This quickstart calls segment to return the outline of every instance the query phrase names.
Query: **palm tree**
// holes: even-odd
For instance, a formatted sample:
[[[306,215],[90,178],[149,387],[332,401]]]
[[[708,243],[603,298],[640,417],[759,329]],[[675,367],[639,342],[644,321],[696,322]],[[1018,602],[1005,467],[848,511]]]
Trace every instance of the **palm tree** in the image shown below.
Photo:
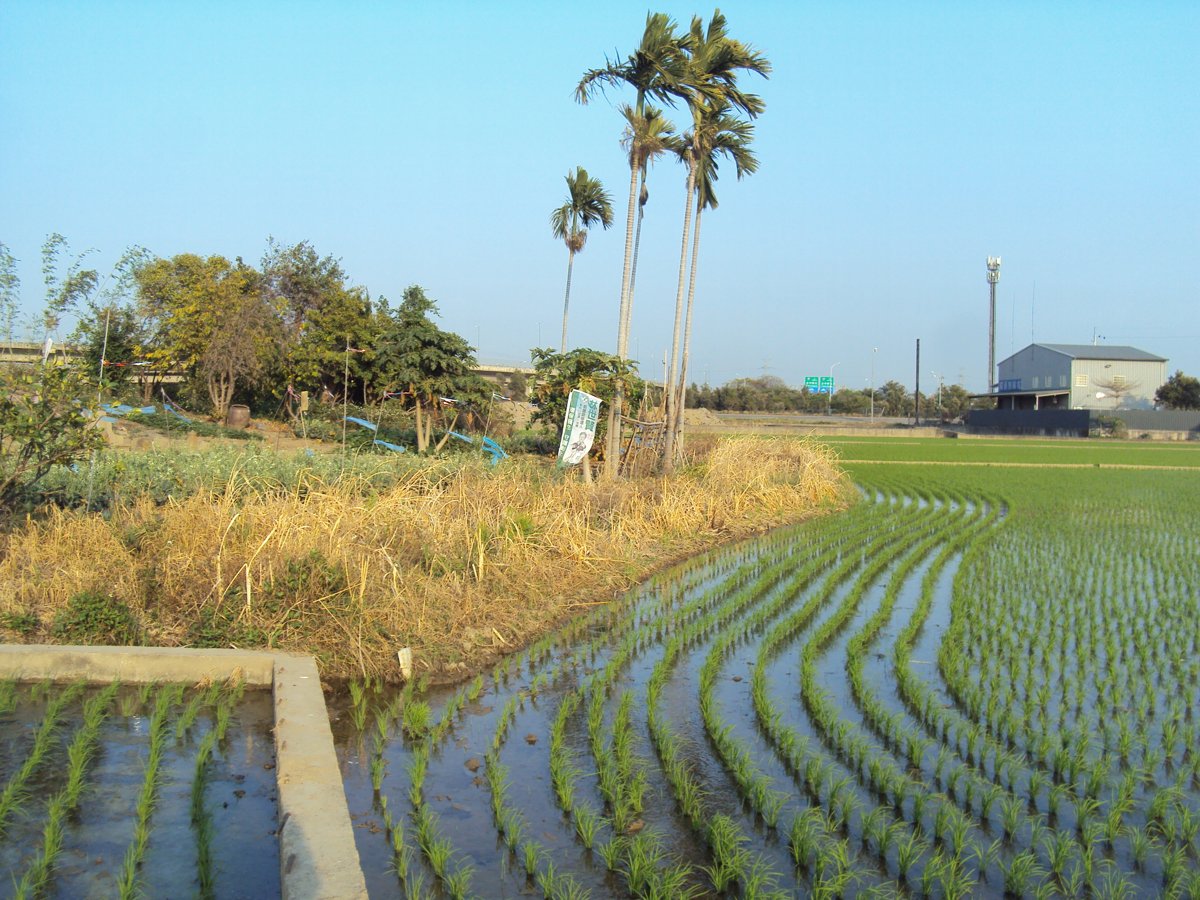
[[[693,195],[695,191],[703,118],[724,107],[732,107],[753,118],[763,111],[765,104],[758,96],[744,92],[737,87],[737,77],[743,71],[755,72],[765,77],[770,71],[770,64],[762,54],[747,45],[728,36],[726,18],[716,9],[706,30],[702,19],[694,16],[686,43],[688,54],[686,69],[679,81],[680,89],[686,98],[693,117],[692,143],[685,151],[685,160],[688,166],[686,200],[669,371],[665,393],[666,409],[666,432],[664,445],[663,470],[669,472],[674,464],[676,419],[680,416],[676,396],[680,334],[682,327],[685,281]]]
[[[591,178],[583,167],[577,167],[574,174],[568,173],[565,177],[568,189],[567,201],[553,212],[550,218],[553,236],[564,241],[569,253],[564,304],[562,335],[560,352],[566,354],[569,299],[574,256],[585,247],[589,227],[599,223],[606,229],[611,226],[613,217],[610,197],[598,179]]]
[[[682,433],[683,411],[689,359],[692,318],[701,230],[701,216],[705,208],[717,209],[718,203],[714,189],[718,168],[718,154],[732,159],[738,180],[758,169],[758,161],[749,145],[753,139],[754,125],[730,114],[727,106],[718,106],[705,110],[697,133],[685,136],[696,156],[695,207],[695,224],[693,234],[680,375],[676,389],[674,432],[674,445],[677,450],[682,450]]]
[[[664,117],[662,110],[648,106],[640,116],[633,107],[626,104],[620,109],[627,123],[622,138],[622,145],[629,153],[631,170],[636,166],[640,173],[641,184],[638,199],[638,211],[627,291],[630,311],[635,288],[641,228],[648,196],[646,177],[650,163],[667,151],[678,151],[679,139],[674,133],[674,125]],[[627,316],[619,325],[618,344],[627,348],[629,321]]]
[[[627,85],[636,89],[636,99],[632,108],[637,118],[646,117],[647,99],[667,104],[682,96],[681,78],[685,74],[689,36],[676,35],[676,22],[664,13],[648,13],[642,39],[637,49],[624,60],[606,62],[605,66],[585,72],[576,89],[576,99],[584,104],[598,91],[611,87]],[[629,157],[631,171],[620,301],[617,354],[622,360],[627,358],[628,333],[632,306],[632,267],[635,224],[635,212],[639,207],[639,178],[645,162],[640,151],[631,150]],[[617,469],[623,392],[618,389],[610,405],[605,477],[614,477]]]

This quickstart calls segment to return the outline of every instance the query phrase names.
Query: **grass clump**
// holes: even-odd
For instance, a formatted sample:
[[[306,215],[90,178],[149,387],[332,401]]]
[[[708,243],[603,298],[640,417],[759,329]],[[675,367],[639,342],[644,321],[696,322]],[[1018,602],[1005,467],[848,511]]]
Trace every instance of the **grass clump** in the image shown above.
[[[131,645],[140,643],[141,631],[136,617],[127,605],[114,597],[98,591],[88,590],[74,595],[67,602],[66,607],[55,614],[51,628],[52,637],[62,642],[80,644]]]

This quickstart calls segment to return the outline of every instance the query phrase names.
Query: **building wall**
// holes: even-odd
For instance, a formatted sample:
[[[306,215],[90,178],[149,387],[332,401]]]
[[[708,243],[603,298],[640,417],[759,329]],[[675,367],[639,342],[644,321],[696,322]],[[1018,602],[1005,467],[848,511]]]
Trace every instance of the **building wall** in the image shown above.
[[[1031,391],[1065,388],[1069,386],[1071,358],[1060,353],[1036,345],[1032,345],[1001,362],[999,369],[999,377],[1002,388],[1006,382],[1019,381],[1018,390]]]
[[[1071,393],[1070,408],[1106,410],[1123,409],[1152,409],[1154,405],[1154,394],[1166,380],[1166,363],[1161,361],[1095,360],[1075,359],[1072,366],[1070,380]],[[1115,396],[1112,385],[1115,380],[1124,379],[1126,392],[1119,397]],[[1097,398],[1097,393],[1105,394],[1104,398]]]

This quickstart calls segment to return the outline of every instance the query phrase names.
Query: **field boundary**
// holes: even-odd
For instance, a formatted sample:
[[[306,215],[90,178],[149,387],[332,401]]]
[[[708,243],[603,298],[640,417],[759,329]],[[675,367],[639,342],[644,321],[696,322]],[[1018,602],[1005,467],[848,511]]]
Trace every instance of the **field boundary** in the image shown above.
[[[318,671],[312,656],[235,650],[200,650],[180,648],[0,645],[0,679],[143,683],[152,682],[195,683],[241,677],[250,686],[272,688],[279,826],[278,831],[281,886],[283,900],[364,899],[367,894],[347,808]]]

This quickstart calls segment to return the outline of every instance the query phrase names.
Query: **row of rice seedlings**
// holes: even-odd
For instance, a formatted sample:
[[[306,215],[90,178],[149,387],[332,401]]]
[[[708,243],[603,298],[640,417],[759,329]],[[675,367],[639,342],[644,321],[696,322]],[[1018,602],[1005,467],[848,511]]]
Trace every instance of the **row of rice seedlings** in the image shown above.
[[[1099,832],[1099,827],[1086,824],[1079,832],[1086,839],[1087,849],[1079,852],[1073,834],[1056,833],[1052,842],[1057,849],[1049,867],[1061,889],[1068,889],[1072,881],[1080,883],[1079,872],[1091,869],[1086,880],[1098,885],[1101,881],[1121,884],[1122,879],[1111,871],[1111,865],[1092,866],[1088,861],[1088,853]],[[939,723],[949,718],[954,710],[941,710],[941,703],[931,702],[930,695],[914,696],[911,674],[902,659],[898,669],[899,687],[909,707],[929,726],[939,728],[937,733],[948,734],[949,728]],[[997,781],[1007,773],[1010,781],[1014,780],[1014,770],[1020,762],[1019,756],[1015,761],[997,745],[989,749],[990,737],[979,724],[970,724],[965,735],[967,760],[978,754],[977,745],[983,745],[982,755],[994,754]],[[1124,798],[1108,811],[1104,828],[1111,852],[1112,843],[1122,832],[1122,816],[1127,810],[1132,792],[1123,789]],[[1019,803],[1014,799],[1003,802],[1003,830],[1011,836],[1022,815]],[[1045,784],[1043,773],[1034,768],[1028,777],[1028,798],[1032,804]],[[1093,779],[1088,785],[1079,784],[1080,796],[1075,798],[1076,805],[1098,805],[1092,796],[1098,791]],[[1038,822],[1030,822],[1030,845],[1038,846],[1037,835],[1045,833]],[[1066,875],[1066,864],[1077,851],[1082,859],[1076,859],[1073,875]],[[1027,856],[1005,867],[1019,874]],[[898,660],[901,653],[907,654],[906,640],[898,643]],[[967,783],[967,802],[970,806],[972,784],[968,773]],[[996,721],[994,713],[991,708],[985,712],[991,721]],[[1145,855],[1145,841],[1141,841],[1142,846],[1136,853]],[[915,615],[909,633],[917,627]],[[1052,845],[1047,835],[1042,844]],[[955,750],[961,743],[955,739]],[[1104,875],[1098,875],[1097,868],[1103,871]],[[942,768],[941,757],[937,769]]]
[[[226,734],[232,710],[240,699],[244,686],[244,681],[215,683],[202,692],[196,692],[185,707],[176,724],[176,735],[186,732],[190,726],[182,724],[190,718],[193,722],[201,706],[216,707],[213,727],[206,732],[197,749],[190,798],[190,818],[195,838],[197,857],[197,879],[201,897],[207,900],[216,896],[215,874],[212,853],[213,828],[212,817],[205,803],[213,753]],[[198,697],[202,702],[199,707],[196,703]]]
[[[728,592],[757,574],[761,566],[757,558],[746,560],[726,578],[674,610],[665,607],[658,618],[644,618],[620,639],[602,669],[594,674],[587,684],[589,740],[597,767],[598,786],[608,806],[611,838],[597,847],[608,869],[621,874],[633,894],[668,897],[689,895],[695,888],[690,867],[667,860],[657,833],[640,831],[629,836],[636,814],[640,812],[646,783],[643,771],[633,756],[630,722],[633,694],[623,693],[614,721],[611,740],[606,740],[603,724],[604,700],[620,673],[640,650],[658,642],[710,608]],[[585,688],[581,687],[562,700],[552,736],[552,773],[559,805],[571,816],[582,843],[593,842],[603,822],[588,806],[575,802],[574,783],[580,774],[573,761],[564,755],[561,739],[555,741],[555,733],[561,734],[570,715],[581,705]]]
[[[766,569],[758,580],[744,587],[703,618],[690,624],[667,642],[661,659],[654,668],[647,684],[646,703],[651,735],[665,773],[681,810],[696,831],[708,845],[713,864],[704,868],[715,890],[724,891],[739,883],[745,896],[773,896],[780,879],[761,858],[755,858],[745,847],[747,838],[736,823],[726,815],[709,815],[703,799],[704,787],[688,765],[678,738],[658,708],[661,692],[679,656],[707,634],[736,620],[761,603],[770,590],[777,587],[791,567],[786,560]],[[761,800],[768,802],[765,793]]]
[[[1078,733],[1069,736],[1069,743],[1050,737],[1044,724],[1039,724],[1036,730],[1026,726],[1024,737],[1034,749],[1034,756],[1051,776],[1049,799],[1050,813],[1055,814],[1056,801],[1065,791],[1075,803],[1077,829],[1089,845],[1106,839],[1111,847],[1125,826],[1121,820],[1130,811],[1133,792],[1127,787],[1111,794],[1112,802],[1104,804],[1100,796],[1108,781],[1107,770],[1111,764],[1104,754],[1094,761],[1088,761],[1091,751],[1089,735]],[[971,715],[979,716],[979,699],[968,689],[961,701]],[[953,646],[943,656],[943,663],[950,668],[957,656]],[[1040,778],[1035,771],[1033,781],[1040,782]],[[1026,695],[1033,693],[1026,687]],[[1143,773],[1140,781],[1150,773]],[[1022,648],[1027,653],[1029,644]],[[1038,690],[1044,697],[1044,689]]]
[[[61,851],[67,818],[77,809],[98,744],[100,730],[119,687],[114,682],[90,698],[83,706],[81,726],[77,729],[68,748],[67,782],[49,801],[43,830],[41,851],[16,886],[14,897],[24,898],[44,895],[49,885],[56,860]]]
[[[445,739],[466,702],[466,689],[460,689],[451,696],[438,720],[413,749],[409,766],[410,791],[409,798],[413,808],[412,817],[418,847],[440,885],[455,900],[466,897],[470,891],[473,868],[464,860],[454,861],[454,847],[452,842],[442,834],[438,818],[428,805],[424,795],[424,781],[430,755],[440,742]],[[421,701],[412,701],[403,708],[406,718],[410,708],[421,705]]]
[[[898,714],[889,713],[883,703],[864,682],[863,663],[871,643],[890,617],[899,594],[900,585],[911,575],[918,561],[932,550],[935,543],[942,543],[943,548],[930,565],[922,582],[922,593],[928,593],[943,567],[962,542],[973,538],[991,523],[981,503],[972,517],[958,527],[958,537],[943,544],[940,534],[935,541],[927,540],[901,562],[893,574],[878,610],[848,642],[846,665],[853,693],[866,721],[892,751],[906,759],[915,778],[915,790],[929,796],[929,787],[920,777],[925,749],[933,742],[920,734]],[[957,814],[937,801],[933,839],[948,846],[957,858],[962,858],[972,826],[971,821],[973,791],[978,788],[981,793],[981,820],[987,820],[988,806],[1005,793],[998,785],[989,784],[972,768],[968,766],[954,774],[966,776],[966,795],[961,814]],[[972,845],[981,864],[985,862],[992,849],[984,851],[977,842]],[[979,878],[987,879],[987,866],[979,865]],[[1021,810],[1021,804],[1014,798],[1010,798],[1016,810]],[[1007,833],[1011,835],[1014,825],[1007,823]],[[1027,817],[1022,815],[1019,820],[1023,824]]]
[[[840,833],[848,828],[854,799],[851,793],[841,791],[846,780],[834,781],[835,764],[786,723],[770,697],[766,676],[768,664],[799,631],[808,626],[818,611],[828,603],[837,588],[857,570],[862,559],[881,553],[912,530],[916,523],[930,514],[917,504],[900,504],[895,496],[881,489],[877,499],[881,510],[896,527],[877,529],[874,537],[864,542],[862,554],[843,560],[840,565],[826,576],[820,588],[809,593],[804,604],[772,627],[760,643],[751,683],[751,695],[757,718],[767,739],[775,748],[783,764],[799,781],[817,807],[811,807],[795,817],[791,826],[789,842],[794,862],[809,876],[814,891],[826,894],[843,890],[861,866],[843,864],[851,859],[849,846]],[[828,818],[819,807],[823,802],[828,807]]]
[[[902,569],[905,557],[922,558],[943,532],[957,523],[957,515],[938,500],[929,505],[930,514],[921,526],[872,555],[859,570],[851,588],[835,611],[815,628],[802,647],[800,655],[800,681],[801,695],[818,733],[827,746],[894,808],[898,816],[905,816],[905,805],[910,803],[914,826],[919,822],[931,798],[919,783],[853,724],[840,716],[839,709],[828,693],[818,685],[816,663],[825,646],[847,625],[870,586],[876,583],[885,571]],[[942,890],[947,896],[965,896],[975,883],[962,864],[962,848],[953,857],[957,862],[939,870]],[[897,820],[893,826],[863,829],[864,836],[875,841],[877,854],[885,865],[892,840],[902,827]],[[836,783],[823,802],[830,807],[842,806]],[[953,808],[939,802],[938,806],[949,814]],[[838,811],[839,820],[849,818]]]
[[[168,684],[158,688],[155,698],[154,708],[149,725],[149,745],[142,787],[135,808],[135,817],[133,837],[125,855],[118,881],[119,894],[122,900],[132,900],[143,892],[137,877],[139,866],[144,858],[150,834],[150,819],[156,806],[161,778],[161,765],[166,746],[168,731],[168,718],[173,707],[178,704],[185,688],[180,684]]]
[[[24,807],[30,797],[28,787],[30,780],[48,760],[49,755],[61,726],[61,718],[67,708],[83,691],[86,682],[80,681],[68,686],[56,693],[47,704],[42,721],[34,735],[33,742],[21,766],[9,779],[0,795],[0,837],[5,836],[7,824],[13,814]]]
[[[808,869],[816,846],[822,846],[824,855],[833,862],[845,856],[849,849],[832,836],[846,829],[857,806],[852,793],[845,790],[851,779],[833,779],[834,764],[786,724],[769,699],[765,676],[767,660],[776,655],[793,634],[801,629],[832,596],[835,588],[859,569],[860,558],[843,562],[808,599],[804,605],[774,627],[762,642],[752,684],[752,695],[760,723],[780,754],[786,767],[798,776],[816,803],[825,805],[827,812],[823,819],[828,835],[822,844],[818,839],[820,832],[813,827],[814,814],[805,813],[792,824],[792,850],[797,863]],[[889,558],[914,540],[917,522],[938,515],[931,496],[926,494],[921,503],[900,504],[901,516],[919,518],[911,522],[906,521],[896,534],[881,534],[866,547],[861,559]],[[847,867],[831,865],[819,868],[817,884],[825,889],[845,887]],[[847,741],[848,764],[853,772],[865,766],[868,745],[860,736]],[[889,843],[880,847],[881,861],[885,864],[890,838],[895,835],[899,822],[890,811],[886,815],[894,821],[882,831]],[[865,820],[860,830],[865,836],[874,832],[873,823],[882,813],[877,813]],[[828,873],[832,867],[839,882],[831,885]],[[886,796],[890,785],[884,784],[875,788]]]
[[[17,701],[17,686],[15,680],[0,680],[0,715],[8,713],[15,709]]]
[[[821,528],[811,549],[809,561],[797,570],[792,564],[793,573],[768,602],[761,604],[748,614],[739,616],[733,627],[722,631],[712,645],[700,670],[699,697],[701,713],[708,734],[725,768],[737,783],[742,796],[769,827],[775,828],[786,795],[772,789],[769,778],[757,770],[746,747],[732,736],[732,727],[723,722],[714,697],[715,680],[724,661],[737,645],[782,613],[817,575],[834,564],[842,552],[843,542],[858,542],[864,538],[873,524],[872,519],[863,516],[850,520],[851,528]]]

